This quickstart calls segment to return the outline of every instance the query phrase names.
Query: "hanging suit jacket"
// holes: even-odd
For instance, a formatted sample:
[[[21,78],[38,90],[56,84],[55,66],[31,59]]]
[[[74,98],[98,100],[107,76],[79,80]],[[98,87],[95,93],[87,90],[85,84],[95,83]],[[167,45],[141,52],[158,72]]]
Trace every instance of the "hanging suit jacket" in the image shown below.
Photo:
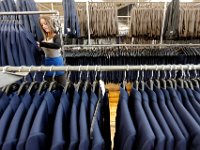
[[[165,145],[166,139],[165,135],[162,130],[151,110],[149,105],[149,100],[148,96],[146,92],[142,90],[140,90],[140,92],[142,96],[142,100],[143,108],[150,124],[155,135],[155,144],[154,148],[155,150],[159,150],[164,149]]]
[[[97,123],[99,122],[98,118],[100,112],[99,110],[95,119],[94,126],[91,128],[93,128],[93,132],[90,135],[91,142],[90,140],[91,145],[91,149],[94,150],[101,150],[105,148],[105,142],[102,136],[99,124]],[[95,110],[97,105],[98,99],[95,93],[93,92],[91,92],[90,108],[90,125],[92,122],[92,118],[93,120]]]
[[[168,109],[165,103],[165,99],[164,95],[162,91],[156,87],[154,87],[154,90],[157,95],[158,101],[159,106],[162,113],[171,131],[174,136],[175,141],[175,145],[174,149],[180,149],[185,150],[187,149],[187,145],[188,141],[186,141],[186,140],[180,129],[175,120]]]
[[[32,150],[38,149],[39,150],[45,149],[49,149],[51,145],[51,140],[53,129],[53,124],[57,107],[57,98],[55,97],[54,96],[55,93],[50,93],[52,92],[47,91],[44,98],[42,103],[37,113],[33,123],[32,126],[26,145],[26,149]]]
[[[80,135],[79,150],[84,149],[84,150],[88,150],[90,145],[89,132],[89,124],[90,120],[89,115],[89,101],[87,93],[84,89],[82,89],[81,102],[80,108],[79,121],[79,127]]]
[[[22,126],[21,131],[17,145],[16,149],[19,150],[25,150],[25,145],[31,129],[33,123],[36,115],[41,103],[44,98],[45,93],[44,92],[41,94],[35,93],[35,97],[34,95],[33,101],[27,113]]]
[[[182,121],[190,134],[190,140],[191,138],[190,147],[192,149],[199,149],[200,145],[199,140],[198,140],[200,137],[200,128],[196,121],[194,119],[191,115],[184,107],[178,99],[178,97],[175,90],[171,88],[167,88],[168,91],[170,95],[172,103],[173,103],[173,105],[178,113]]]
[[[7,133],[4,144],[2,148],[2,150],[12,150],[16,149],[17,144],[19,136],[23,123],[25,117],[30,105],[31,105],[32,101],[32,98],[29,92],[27,91],[24,96],[21,103],[18,108],[12,120],[8,130]]]
[[[129,109],[132,114],[132,119],[134,120],[136,128],[137,133],[136,137],[138,140],[138,142],[135,148],[139,150],[150,150],[154,148],[155,135],[154,134],[148,121],[144,111],[142,107],[142,98],[140,92],[135,89],[132,89],[130,94],[129,101]]]
[[[136,141],[136,130],[130,114],[128,106],[128,95],[127,91],[126,91],[122,88],[120,88],[120,97],[117,109],[116,124],[116,129],[114,141],[114,149],[117,150],[131,150],[134,148]]]
[[[60,100],[60,103],[57,110],[55,120],[54,122],[53,137],[52,143],[51,150],[62,150],[67,149],[67,148],[69,144],[69,135],[70,130],[69,126],[70,122],[70,108],[71,104],[70,101],[70,96],[68,91],[67,93],[63,93]]]
[[[146,85],[145,90],[147,93],[149,97],[150,103],[151,108],[154,114],[154,115],[159,123],[166,137],[166,140],[165,149],[169,149],[170,150],[174,148],[174,137],[165,120],[158,106],[157,99],[157,97],[154,91],[150,90]]]
[[[21,102],[21,98],[19,97],[17,93],[15,93],[11,100],[9,105],[7,107],[0,120],[0,127],[2,131],[0,133],[0,149],[2,148],[6,135],[7,132],[11,121],[14,115],[17,110],[17,109]]]
[[[181,130],[181,131],[186,139],[186,141],[189,141],[189,134],[186,128],[180,118],[173,105],[170,98],[169,92],[165,89],[161,88],[161,89],[163,92],[165,97],[166,103],[167,106],[174,118],[179,126],[179,127]],[[189,148],[189,144],[188,142],[188,146]]]
[[[76,90],[74,93],[74,97],[72,106],[71,110],[70,123],[70,141],[68,149],[71,150],[78,149],[79,137],[79,132],[78,130],[79,126],[78,119],[80,107],[80,96],[78,92]]]

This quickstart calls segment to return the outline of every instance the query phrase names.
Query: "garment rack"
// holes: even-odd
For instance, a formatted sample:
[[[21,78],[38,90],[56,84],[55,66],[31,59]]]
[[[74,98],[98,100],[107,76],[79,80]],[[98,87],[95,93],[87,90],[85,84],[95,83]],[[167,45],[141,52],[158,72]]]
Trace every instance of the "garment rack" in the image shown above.
[[[200,44],[112,44],[108,45],[110,44],[99,45],[93,44],[95,45],[64,45],[64,48],[71,47],[172,47],[170,46],[174,47],[178,47],[183,46],[181,47],[188,46],[200,46]]]
[[[176,70],[176,71],[180,70],[184,71],[185,70],[200,70],[200,64],[196,65],[193,65],[190,64],[186,65],[124,65],[106,66],[108,65],[102,66],[98,65],[94,66],[87,65],[87,66],[49,66],[8,66],[0,67],[0,71],[7,72],[29,72],[44,71],[42,72],[49,71],[103,71],[129,71],[133,70],[137,71],[142,70],[154,70],[156,71],[161,70],[159,71],[167,70],[172,71]]]
[[[0,15],[28,15],[43,14],[59,14],[59,12],[57,11],[15,11],[17,12],[13,11],[15,12],[0,12]]]

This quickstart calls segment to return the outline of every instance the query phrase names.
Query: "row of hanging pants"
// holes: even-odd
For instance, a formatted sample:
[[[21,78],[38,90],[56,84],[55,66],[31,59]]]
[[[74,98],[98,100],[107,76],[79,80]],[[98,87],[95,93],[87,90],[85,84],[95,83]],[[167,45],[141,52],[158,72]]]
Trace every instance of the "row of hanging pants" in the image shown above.
[[[120,97],[117,110],[116,123],[116,131],[114,141],[114,150],[129,150],[133,149],[144,150],[150,150],[154,149],[159,150],[174,150],[184,150],[188,149],[199,150],[200,148],[200,89],[195,87],[194,89],[177,87],[177,89],[171,87],[163,88],[159,88],[155,86],[151,90],[147,84],[143,90],[137,90],[133,88],[132,89],[129,96],[127,91],[121,87],[120,92]]]
[[[9,91],[0,93],[0,149],[7,150],[14,150],[16,149],[21,150],[25,149],[30,150],[45,150],[50,149],[54,150],[69,149],[73,150],[78,149],[85,149],[83,150],[92,149],[98,150],[105,149],[111,149],[109,107],[108,94],[107,90],[104,95],[100,97],[98,85],[97,83],[96,88],[98,90],[92,90],[89,88],[75,88],[73,83],[66,90],[58,86],[51,89],[47,88],[45,90],[40,88],[41,86],[35,90],[29,88],[26,90]],[[39,84],[47,87],[48,85],[41,82]],[[22,86],[23,82],[19,87]]]

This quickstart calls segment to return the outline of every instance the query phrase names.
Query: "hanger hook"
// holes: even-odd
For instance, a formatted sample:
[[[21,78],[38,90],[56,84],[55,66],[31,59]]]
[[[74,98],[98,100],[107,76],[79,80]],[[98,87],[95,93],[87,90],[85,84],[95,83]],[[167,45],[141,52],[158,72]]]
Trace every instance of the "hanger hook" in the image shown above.
[[[142,72],[142,77],[141,79],[143,82],[144,78],[144,70],[141,64],[141,68],[140,68]]]
[[[194,78],[197,79],[198,73],[197,75],[197,70],[194,64],[192,65],[194,70],[195,76]]]
[[[165,80],[167,75],[166,74],[165,66],[163,64],[162,68],[164,72],[164,78],[163,79]]]
[[[96,81],[97,77],[97,68],[98,66],[96,64],[95,69],[95,80],[93,81]]]
[[[160,70],[158,70],[158,65],[156,63],[156,71],[158,72],[157,79],[158,81],[160,77]]]
[[[88,70],[89,66],[90,65],[87,65],[87,69],[85,70],[87,70],[87,74],[86,79],[89,79],[89,68]]]
[[[43,80],[44,81],[45,81],[46,71],[45,71],[42,78]],[[42,70],[42,66],[41,65],[40,70]]]
[[[188,64],[187,75],[188,75],[188,79],[192,79],[191,78],[190,70],[193,69],[190,67],[192,66]]]
[[[100,76],[100,80],[102,80],[102,76],[101,65],[99,66]]]
[[[55,80],[56,71],[53,71],[52,81],[56,81]],[[53,66],[50,67],[50,72],[52,72]]]
[[[154,72],[152,68],[151,73],[150,81],[151,79],[152,81],[154,74]]]
[[[79,80],[81,80],[82,75],[81,66],[80,64],[79,68],[79,72],[80,72],[79,76]]]

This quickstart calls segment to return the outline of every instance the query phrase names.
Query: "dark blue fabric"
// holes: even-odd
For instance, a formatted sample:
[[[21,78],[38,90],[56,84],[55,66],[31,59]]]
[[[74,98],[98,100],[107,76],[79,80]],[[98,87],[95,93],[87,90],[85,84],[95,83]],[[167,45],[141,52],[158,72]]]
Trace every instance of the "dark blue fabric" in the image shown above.
[[[0,44],[1,48],[1,65],[4,66],[8,65],[7,54],[5,50],[6,50],[5,43],[6,43],[5,38],[6,40],[5,36],[6,32],[6,26],[5,22],[4,22],[1,27],[1,33],[0,37],[2,38],[0,38],[1,42],[1,46]]]
[[[200,118],[197,113],[193,107],[189,98],[185,89],[178,87],[177,86],[178,91],[182,92],[181,93],[183,104],[184,106],[196,121],[200,126]]]
[[[80,107],[79,122],[79,127],[80,135],[79,150],[83,150],[81,149],[88,150],[89,148],[90,143],[89,136],[89,124],[90,120],[89,115],[89,101],[88,96],[85,90],[83,88],[81,98],[81,100],[82,98]]]
[[[162,88],[161,90],[163,91],[165,97],[165,101],[168,108],[171,113],[179,126],[179,127],[181,130],[181,131],[183,134],[187,142],[188,140],[189,142],[189,134],[186,128],[180,118],[171,101],[169,93],[167,90]],[[188,142],[188,146],[189,148],[189,144]]]
[[[185,88],[186,91],[189,99],[193,107],[199,116],[200,118],[200,104],[196,101],[195,97],[195,93],[193,92],[196,92],[188,88]],[[199,97],[196,95],[197,98],[200,98],[200,97]],[[197,92],[196,94],[198,94]]]
[[[57,102],[54,96],[54,93],[47,91],[45,95],[44,99],[36,115],[26,144],[26,149],[32,150],[39,149],[49,149],[51,145],[51,140],[53,129],[53,123],[55,118],[55,114],[57,107]]]
[[[11,33],[10,35],[11,28],[11,24],[9,23],[5,26],[7,26],[4,30],[5,35],[4,33],[4,39],[7,39],[5,40],[6,44],[5,42],[6,46],[6,51],[4,51],[8,54],[7,55],[8,64],[12,66],[13,66],[17,65],[15,64],[12,50],[11,45]]]
[[[110,110],[109,101],[108,94],[108,90],[106,90],[103,97],[102,102],[101,113],[102,113],[101,115],[102,127],[101,131],[103,138],[105,142],[105,149],[109,149],[110,150],[112,145],[111,136],[110,120]]]
[[[74,97],[72,106],[71,110],[70,123],[70,141],[68,149],[71,150],[78,149],[79,139],[79,123],[78,118],[79,118],[80,102],[80,96],[78,92],[76,90],[74,93]]]
[[[136,133],[137,145],[135,145],[135,148],[141,150],[150,150],[154,148],[155,135],[154,134],[148,121],[142,106],[142,100],[141,93],[135,89],[132,89],[130,94],[129,101],[129,110],[131,113],[131,114],[133,121],[135,124],[137,135]]]
[[[11,100],[9,105],[7,107],[0,120],[0,130],[1,128],[0,137],[0,149],[2,148],[7,132],[12,119],[14,115],[17,110],[17,109],[21,102],[21,100],[17,94],[18,93],[15,93]]]
[[[93,129],[92,138],[90,136],[91,142],[90,140],[91,145],[91,149],[94,150],[101,150],[105,148],[105,142],[101,133],[100,127],[98,123],[98,116],[100,112],[100,110],[97,115],[97,117],[94,123]],[[98,99],[95,93],[93,92],[91,92],[90,107],[90,123],[91,125],[92,121],[96,107],[98,100]]]
[[[193,93],[197,102],[200,104],[200,89],[199,91],[197,87],[194,87]]]
[[[27,91],[22,99],[22,101],[17,110],[12,120],[8,130],[4,144],[2,148],[2,150],[12,150],[16,149],[16,147],[18,140],[19,136],[22,126],[23,122],[30,105],[31,105],[32,101],[32,98],[28,91]]]
[[[78,20],[78,18],[77,14],[74,0],[64,0],[62,1],[64,13],[64,33],[69,35],[72,36],[79,37],[80,35],[80,28]],[[69,28],[70,30],[70,31],[68,30]]]
[[[155,136],[148,121],[142,106],[142,97],[140,92],[135,89],[132,89],[130,93],[129,102],[129,110],[132,116],[133,121],[135,124],[137,135],[136,134],[137,142],[136,149],[144,150],[153,149],[154,147]]]
[[[196,150],[200,149],[200,141],[199,143],[200,135],[200,127],[191,115],[180,102],[178,99],[178,97],[175,90],[171,88],[167,88],[167,89],[169,92],[170,97],[174,107],[179,115],[181,119],[188,131],[190,135],[190,140],[191,140],[189,149],[196,149]]]
[[[55,119],[53,133],[53,138],[52,143],[51,150],[62,150],[67,149],[67,147],[69,143],[69,135],[70,129],[69,131],[70,115],[70,105],[71,107],[70,100],[70,96],[68,91],[67,93],[63,93],[61,97],[59,106],[58,107]]]
[[[44,97],[44,93],[43,92],[40,96],[40,94],[36,93],[33,99],[33,101],[27,113],[22,126],[21,131],[18,142],[16,149],[19,150],[24,150],[25,148],[25,144],[29,135],[29,133],[30,131],[34,120],[38,109],[39,109],[40,105],[41,104]]]
[[[3,94],[0,99],[0,119],[6,109],[10,101],[10,98],[5,94]]]
[[[15,24],[13,23],[11,26],[10,32],[11,36],[11,41],[12,53],[14,60],[16,66],[20,66],[20,60],[18,52],[17,44],[16,39],[17,41],[16,37],[16,33],[19,31],[15,31],[19,29],[15,28]]]
[[[166,138],[159,124],[158,123],[158,122],[152,112],[150,108],[148,95],[147,94],[145,91],[141,90],[140,91],[140,92],[142,96],[142,100],[143,108],[150,124],[155,135],[155,144],[154,148],[155,150],[159,150],[164,149],[166,140]]]
[[[175,120],[168,109],[165,103],[165,99],[164,95],[162,91],[156,87],[154,87],[154,92],[157,94],[158,102],[160,109],[169,127],[173,135],[175,140],[175,144],[174,149],[180,150],[179,149],[185,150],[187,149],[187,145],[188,141],[186,141],[186,140],[180,129]]]
[[[174,137],[165,120],[161,112],[157,102],[157,97],[154,91],[150,90],[146,85],[145,90],[147,93],[149,98],[151,109],[154,114],[154,115],[156,118],[166,137],[166,140],[165,149],[170,150],[174,148]]]
[[[122,88],[120,88],[120,96],[117,109],[116,120],[116,128],[114,142],[114,149],[117,150],[125,149],[128,150],[132,150],[135,144],[136,136],[136,130],[134,126],[133,121],[132,121],[128,106],[128,93]]]
[[[22,40],[20,36],[19,24],[18,26],[18,24],[15,24],[15,35],[16,41],[17,53],[16,58],[17,60],[18,58],[20,65],[26,65],[25,57],[22,46],[20,40]]]

